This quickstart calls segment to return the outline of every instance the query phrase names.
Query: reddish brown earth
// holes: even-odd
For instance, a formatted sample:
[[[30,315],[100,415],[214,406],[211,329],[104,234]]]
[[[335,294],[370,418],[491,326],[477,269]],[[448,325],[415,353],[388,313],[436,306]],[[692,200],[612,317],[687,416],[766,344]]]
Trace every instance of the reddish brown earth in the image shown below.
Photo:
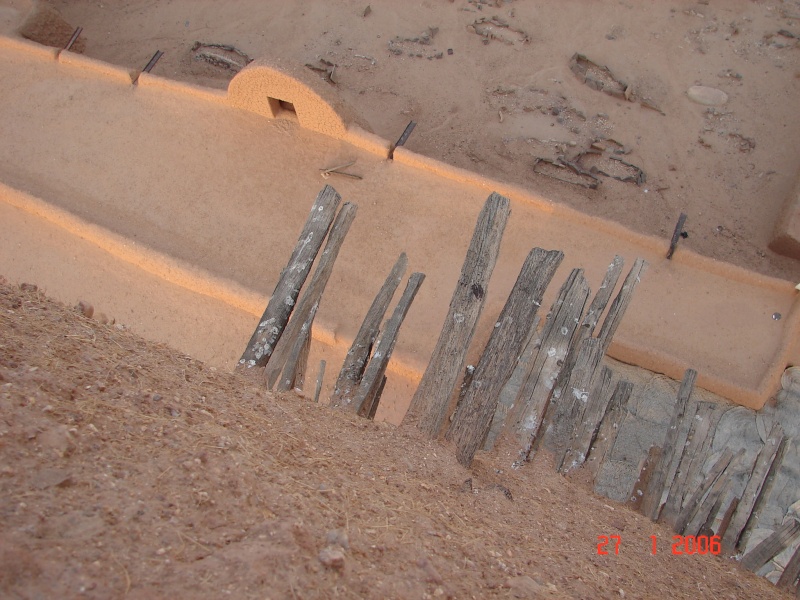
[[[478,458],[472,470],[462,469],[447,446],[418,438],[415,431],[362,420],[292,395],[275,396],[243,380],[110,325],[100,323],[48,299],[31,285],[23,289],[1,282],[0,301],[0,596],[11,598],[328,598],[538,598],[782,598],[774,586],[718,556],[672,556],[670,531],[553,473],[546,456],[516,472],[505,468],[510,461],[502,454]],[[619,555],[598,556],[598,535],[621,536]],[[651,555],[652,535],[658,536],[658,554]]]

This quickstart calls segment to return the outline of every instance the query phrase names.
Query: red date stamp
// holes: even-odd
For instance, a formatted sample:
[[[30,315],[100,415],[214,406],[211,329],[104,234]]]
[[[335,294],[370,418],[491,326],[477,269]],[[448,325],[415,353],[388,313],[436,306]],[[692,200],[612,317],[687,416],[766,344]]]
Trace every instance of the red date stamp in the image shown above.
[[[689,536],[675,535],[672,539],[671,551],[673,555],[718,555],[721,551],[721,541],[718,535],[709,536],[705,535]],[[619,555],[622,542],[620,535],[598,535],[597,555]],[[651,535],[651,554],[656,556],[658,549],[658,536]]]

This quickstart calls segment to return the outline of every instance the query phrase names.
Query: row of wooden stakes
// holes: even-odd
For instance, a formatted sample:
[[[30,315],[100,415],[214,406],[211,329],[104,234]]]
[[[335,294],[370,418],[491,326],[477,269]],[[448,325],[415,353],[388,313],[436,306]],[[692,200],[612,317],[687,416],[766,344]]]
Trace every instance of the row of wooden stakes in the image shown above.
[[[585,464],[595,478],[614,445],[634,385],[622,379],[612,386],[613,372],[601,363],[648,263],[637,258],[612,301],[623,267],[622,257],[615,256],[593,298],[582,269],[572,269],[543,320],[539,312],[544,294],[564,256],[561,251],[531,248],[476,366],[466,366],[466,359],[484,304],[510,211],[510,200],[494,192],[488,197],[478,217],[445,322],[404,421],[434,439],[443,436],[455,444],[458,461],[469,467],[479,449],[489,450],[499,443],[513,443],[517,453],[516,467],[529,460],[539,448],[546,447],[554,456],[556,470],[564,474]],[[640,475],[629,497],[630,506],[686,535],[720,535],[724,552],[732,554],[743,547],[782,456],[786,441],[779,425],[774,427],[756,461],[742,497],[722,506],[730,488],[732,467],[743,456],[726,451],[701,479],[716,424],[712,407],[689,402],[697,372],[688,369],[679,392],[674,414],[663,447],[653,446],[640,465]],[[240,360],[238,370],[262,372],[268,388],[283,391],[303,386],[314,318],[341,247],[358,208],[347,202],[336,212],[342,197],[327,185],[317,197],[289,261],[282,272],[267,307]],[[426,275],[413,272],[392,315],[381,332],[380,326],[407,268],[407,256],[402,253],[378,292],[347,354],[335,384],[331,405],[373,419],[386,383],[386,370],[404,319]],[[755,572],[800,535],[800,524],[793,520],[745,556],[742,564]],[[797,553],[784,574],[786,580],[800,573],[800,557]],[[326,238],[317,267],[301,298],[299,294]],[[324,372],[324,361],[316,384],[318,398]]]

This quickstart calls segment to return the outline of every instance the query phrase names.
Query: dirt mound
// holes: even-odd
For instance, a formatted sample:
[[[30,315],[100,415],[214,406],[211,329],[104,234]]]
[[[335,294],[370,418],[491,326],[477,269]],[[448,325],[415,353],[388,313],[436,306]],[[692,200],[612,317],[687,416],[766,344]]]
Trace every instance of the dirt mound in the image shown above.
[[[544,458],[518,471],[507,470],[506,457],[481,456],[469,472],[458,465],[450,448],[419,439],[415,432],[346,415],[292,394],[277,396],[160,345],[148,343],[121,328],[86,318],[81,312],[50,301],[33,286],[12,287],[0,281],[0,595],[6,597],[161,598],[165,597],[312,598],[324,597],[419,598],[545,597],[568,598],[670,597],[765,598],[782,596],[767,581],[738,570],[732,562],[709,556],[672,556],[672,533],[552,473]],[[621,537],[620,553],[597,554],[600,535]],[[659,541],[657,556],[651,555],[652,535]]]

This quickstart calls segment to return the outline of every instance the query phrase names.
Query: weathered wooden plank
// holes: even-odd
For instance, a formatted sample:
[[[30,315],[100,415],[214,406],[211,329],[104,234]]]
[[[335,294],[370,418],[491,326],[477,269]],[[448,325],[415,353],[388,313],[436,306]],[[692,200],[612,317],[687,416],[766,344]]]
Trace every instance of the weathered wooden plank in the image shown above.
[[[674,478],[674,471],[672,471],[672,462],[679,462],[675,459],[676,452],[683,452],[683,447],[676,447],[688,403],[692,393],[697,374],[694,369],[687,369],[679,390],[672,418],[667,431],[663,447],[663,453],[644,498],[642,512],[653,520],[657,521],[661,511],[663,491],[671,487],[670,470]]]
[[[615,288],[624,264],[623,258],[617,255],[609,266],[602,282],[596,293],[573,338],[566,358],[554,388],[554,393],[558,397],[562,394],[566,376],[573,370],[577,357],[577,353],[584,339],[592,336],[600,319]]]
[[[271,362],[265,372],[265,377],[272,377],[266,382],[269,388],[281,392],[296,388],[303,389],[305,373],[311,340],[311,331],[318,304],[314,304],[299,332],[294,339],[293,344],[284,362],[284,367],[282,375],[277,370],[270,373],[269,369],[273,366]]]
[[[477,450],[484,441],[497,405],[499,394],[512,372],[516,361],[528,336],[544,293],[563,257],[563,253],[559,251],[546,251],[535,247],[528,255],[495,326],[477,366],[472,380],[463,400],[456,411],[447,433],[447,438],[456,443],[458,461],[465,466],[470,465]]]
[[[238,370],[246,370],[256,367],[263,367],[268,363],[278,341],[282,335],[304,282],[332,223],[341,197],[331,186],[326,185],[318,195],[288,263],[281,273],[280,277],[266,308],[237,366]]]
[[[453,293],[445,322],[427,367],[413,398],[405,419],[408,423],[415,422],[418,428],[431,438],[437,437],[445,420],[449,402],[465,363],[467,353],[487,296],[488,284],[498,256],[500,244],[510,213],[510,200],[493,192],[486,201],[477,221],[456,288]]]
[[[753,572],[757,571],[778,554],[791,545],[800,534],[800,522],[792,518],[790,518],[773,533],[759,544],[741,560],[741,566]]]
[[[674,524],[680,513],[686,496],[700,484],[701,476],[701,471],[709,451],[717,424],[722,413],[713,402],[697,403],[695,414],[691,419],[688,415],[683,420],[691,423],[684,446],[684,450],[680,459],[672,485],[667,495],[667,499],[661,515],[661,520],[670,525]]]
[[[534,445],[534,449],[541,443],[546,443],[553,453],[555,470],[561,470],[566,452],[575,424],[582,419],[591,392],[594,379],[603,356],[603,349],[599,339],[590,337],[582,341],[575,365],[567,380],[561,398],[553,397],[545,417],[544,433],[537,438],[544,441]]]
[[[719,494],[714,494],[714,500],[713,505],[709,502],[714,491],[713,487],[709,494],[698,509],[694,522],[690,521],[685,532],[686,535],[704,535],[709,538],[714,535],[713,526],[717,516],[722,508],[723,503],[731,488],[731,477],[726,477],[724,481],[724,485]]]
[[[796,586],[798,578],[800,577],[800,545],[795,551],[792,557],[787,564],[781,576],[778,581],[777,585],[780,589],[789,590],[794,590]]]
[[[376,389],[380,386],[397,340],[400,328],[425,277],[424,273],[413,273],[408,281],[404,292],[376,345],[372,358],[367,366],[364,376],[354,397],[353,404],[356,412],[359,412],[367,399],[375,397],[377,393]]]
[[[720,508],[723,496],[728,490],[731,484],[731,474],[735,465],[740,462],[745,452],[742,448],[732,459],[708,489],[706,496],[689,515],[684,525],[681,519],[683,512],[676,521],[675,531],[684,535],[697,535],[700,529],[705,523],[707,519],[715,517],[716,511],[713,516],[710,515],[716,504],[716,510]],[[677,529],[678,525],[683,525],[682,531]],[[700,488],[705,485],[705,480]]]
[[[612,303],[597,337],[601,340],[604,354],[607,351],[615,333],[620,324],[629,305],[633,297],[635,289],[648,265],[648,264],[643,258],[637,258],[623,283],[622,287]]]
[[[407,268],[408,259],[405,253],[401,253],[383,285],[374,299],[348,352],[336,382],[331,403],[334,407],[352,407],[352,399],[361,381],[372,351],[373,346],[378,335],[381,323],[397,288],[402,280]]]
[[[602,419],[605,414],[612,395],[612,370],[603,366],[599,377],[595,378],[581,418],[575,422],[572,437],[569,443],[568,448],[561,466],[561,473],[566,474],[573,469],[583,465],[590,451],[591,446],[595,439]]]
[[[730,448],[725,448],[722,454],[715,463],[702,483],[689,498],[685,504],[675,524],[674,529],[678,534],[683,534],[687,526],[696,513],[704,496],[710,492],[711,488],[717,484],[722,475],[733,461],[734,456]],[[737,456],[737,459],[743,453],[743,449]]]
[[[741,497],[739,504],[722,542],[723,551],[729,554],[735,553],[741,536],[749,521],[754,508],[763,488],[769,472],[775,461],[776,456],[784,438],[784,431],[777,421],[773,426],[764,445],[761,449],[755,461],[753,469]]]
[[[521,445],[520,460],[527,460],[531,446],[540,429],[545,414],[549,405],[553,389],[568,353],[570,345],[590,292],[582,269],[573,269],[561,288],[558,296],[551,308],[545,325],[539,350],[521,387],[514,403],[516,416],[514,426],[517,441]]]
[[[292,317],[285,329],[281,338],[276,344],[273,354],[265,371],[268,387],[272,389],[280,373],[290,358],[296,360],[305,341],[297,339],[305,335],[310,341],[310,330],[317,310],[333,270],[336,259],[357,213],[357,206],[347,201],[339,211],[330,230],[326,244],[310,282],[296,306]],[[284,377],[279,387],[282,391],[286,390]],[[293,373],[291,367],[288,372]]]
[[[601,467],[607,457],[613,449],[619,429],[626,415],[628,402],[633,390],[633,383],[621,379],[617,383],[606,413],[602,420],[595,443],[590,451],[586,466],[590,471],[595,482]]]
[[[657,465],[660,459],[662,450],[660,446],[651,446],[647,455],[642,458],[639,465],[639,475],[633,486],[630,494],[626,503],[629,508],[636,511],[640,511],[645,493],[649,485],[649,482],[653,472],[653,468]]]
[[[372,396],[366,399],[359,414],[370,420],[374,420],[375,415],[379,405],[380,399],[388,379],[386,375],[384,375],[381,380],[380,384],[375,390]]]
[[[715,532],[715,534],[722,538],[727,530],[740,501],[740,498],[734,497],[729,504],[720,522],[720,524]]]
[[[492,449],[505,424],[509,412],[514,409],[516,399],[541,345],[543,332],[539,328],[541,317],[538,313],[534,320],[529,337],[511,375],[501,391],[498,402],[487,437],[482,448],[487,451]]]

